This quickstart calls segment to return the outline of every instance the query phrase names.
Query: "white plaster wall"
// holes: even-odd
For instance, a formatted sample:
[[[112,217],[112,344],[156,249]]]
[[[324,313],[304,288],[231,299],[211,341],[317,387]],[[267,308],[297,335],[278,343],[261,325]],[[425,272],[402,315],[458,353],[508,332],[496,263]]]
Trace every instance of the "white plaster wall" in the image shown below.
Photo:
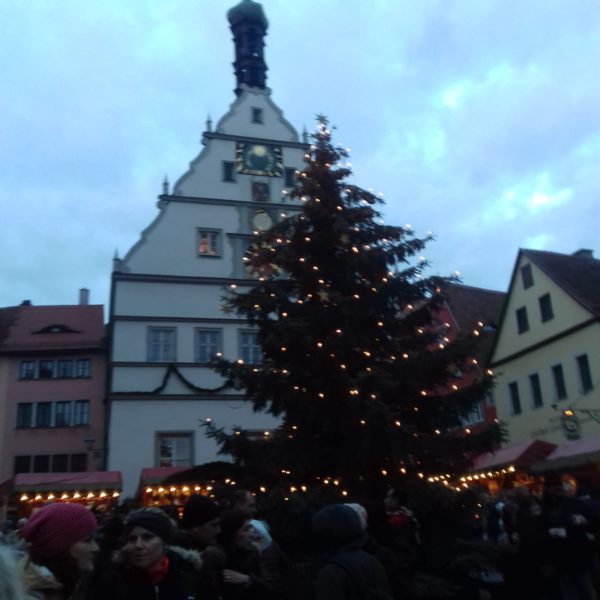
[[[562,443],[566,441],[560,425],[561,411],[568,407],[600,409],[600,324],[595,324],[562,339],[496,368],[497,386],[494,393],[498,418],[508,424],[510,438],[509,443],[516,443],[534,438],[546,440],[555,443]],[[576,357],[582,354],[588,354],[594,389],[583,397],[581,390],[581,384]],[[558,364],[562,364],[568,397],[558,403],[551,367]],[[536,373],[539,374],[544,405],[540,408],[532,408],[532,397],[529,375]],[[521,399],[522,414],[512,416],[509,388],[510,382],[517,382]],[[582,418],[582,437],[600,436],[600,424],[588,419]],[[557,411],[551,406],[557,404]]]
[[[499,335],[492,362],[501,360],[506,357],[566,330],[591,318],[591,313],[583,308],[570,296],[559,287],[533,263],[531,263],[534,285],[524,290],[520,271],[521,267],[530,262],[526,257],[522,255],[515,272],[515,276],[511,285],[510,296],[504,320]],[[555,317],[544,324],[541,320],[539,304],[539,298],[549,292]],[[517,328],[516,310],[524,305],[527,309],[527,313],[530,329],[520,335]]]
[[[278,424],[277,420],[269,415],[254,413],[249,404],[239,400],[213,401],[134,401],[120,400],[112,404],[109,434],[109,455],[108,466],[109,470],[121,470],[123,474],[123,497],[131,497],[135,495],[139,483],[140,473],[143,468],[156,466],[156,452],[155,441],[157,432],[194,432],[194,463],[199,464],[223,458],[218,456],[215,442],[205,436],[199,422],[210,417],[217,426],[223,426],[229,429],[239,426],[249,429],[272,429]]]
[[[233,251],[226,232],[242,232],[239,212],[236,207],[177,202],[169,202],[161,209],[161,213],[155,222],[145,230],[140,241],[130,252],[123,261],[124,267],[131,273],[150,274],[161,274],[181,276],[221,276],[225,273],[229,273],[229,266],[233,259]],[[220,257],[211,257],[198,256],[197,247],[198,241],[197,228],[203,228],[220,230],[222,243]]]
[[[119,281],[116,287],[115,294],[114,315],[183,318],[224,318],[222,310],[222,298],[226,290],[224,285],[177,284],[166,282],[153,282]],[[238,286],[238,291],[243,291],[248,288]]]

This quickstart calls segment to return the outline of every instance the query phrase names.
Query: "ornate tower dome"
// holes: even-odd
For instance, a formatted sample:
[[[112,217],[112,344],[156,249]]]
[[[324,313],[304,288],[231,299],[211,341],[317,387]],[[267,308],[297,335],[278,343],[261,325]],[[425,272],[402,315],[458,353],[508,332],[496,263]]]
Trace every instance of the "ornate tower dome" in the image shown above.
[[[268,26],[268,22],[263,11],[262,5],[252,0],[243,0],[239,4],[228,11],[228,18],[234,39],[235,49],[235,60],[233,64],[237,83],[235,92],[239,95],[242,89],[242,85],[262,89],[266,88],[266,74],[267,68],[264,58],[264,40]]]

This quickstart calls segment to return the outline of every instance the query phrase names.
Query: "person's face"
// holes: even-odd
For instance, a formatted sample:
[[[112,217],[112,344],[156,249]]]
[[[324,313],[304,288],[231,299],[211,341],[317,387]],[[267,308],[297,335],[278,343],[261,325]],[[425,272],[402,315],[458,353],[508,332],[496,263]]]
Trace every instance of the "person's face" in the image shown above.
[[[234,536],[233,541],[234,545],[240,548],[249,548],[252,544],[252,540],[253,530],[249,519],[243,522],[243,524]]]
[[[250,492],[246,492],[246,493],[242,501],[237,503],[236,506],[241,509],[247,512],[253,516],[256,514],[257,507],[255,498]]]
[[[217,517],[201,525],[191,528],[190,531],[191,535],[201,544],[205,546],[211,545],[215,545],[217,541],[217,538],[221,531],[220,518]]]
[[[163,540],[152,532],[140,526],[135,526],[128,535],[125,548],[129,558],[129,562],[138,569],[149,570],[160,561],[164,552],[164,544]]]
[[[76,563],[78,570],[82,573],[87,573],[92,571],[94,566],[94,558],[99,549],[93,535],[85,539],[78,542],[69,548],[69,553]]]

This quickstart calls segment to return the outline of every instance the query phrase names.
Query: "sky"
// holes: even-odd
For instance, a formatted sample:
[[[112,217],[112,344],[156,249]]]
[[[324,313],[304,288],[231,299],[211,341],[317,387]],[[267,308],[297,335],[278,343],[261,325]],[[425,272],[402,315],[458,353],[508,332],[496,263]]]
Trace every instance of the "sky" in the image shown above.
[[[598,67],[600,60],[600,7],[596,0],[268,0],[262,1],[269,23],[265,52],[272,98],[298,130],[314,128],[316,114],[325,113],[336,127],[333,140],[351,148],[354,183],[384,194],[383,214],[388,225],[411,225],[418,235],[432,231],[436,239],[424,251],[432,274],[448,275],[459,270],[464,284],[506,291],[519,247],[570,253],[585,247],[596,251],[600,223],[600,113]],[[92,303],[108,305],[113,255],[124,255],[157,214],[156,202],[165,175],[174,183],[201,150],[200,139],[209,113],[215,123],[234,101],[233,45],[225,13],[236,1],[212,0],[0,0],[0,21],[4,24],[0,65],[0,306],[14,306],[29,298],[35,305],[77,303],[79,287],[90,288]]]

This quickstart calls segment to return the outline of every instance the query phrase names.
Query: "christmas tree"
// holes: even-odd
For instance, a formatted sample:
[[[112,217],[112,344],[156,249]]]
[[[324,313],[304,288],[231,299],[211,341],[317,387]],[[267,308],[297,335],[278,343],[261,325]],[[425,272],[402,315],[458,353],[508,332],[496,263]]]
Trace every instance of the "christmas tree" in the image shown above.
[[[469,385],[459,383],[477,367],[473,357],[474,337],[451,340],[447,324],[439,322],[438,313],[445,284],[453,278],[426,277],[427,261],[419,255],[432,237],[418,238],[410,228],[385,225],[376,206],[383,202],[382,197],[348,182],[351,172],[346,149],[333,145],[327,119],[318,116],[318,126],[292,196],[298,200],[298,209],[265,232],[258,233],[244,260],[258,281],[248,292],[229,290],[225,299],[226,310],[238,314],[256,327],[263,354],[261,365],[218,359],[215,365],[232,387],[243,389],[256,410],[264,410],[281,418],[280,428],[265,433],[264,440],[251,439],[242,428],[229,432],[207,423],[208,433],[219,440],[222,452],[231,455],[238,464],[261,473],[265,483],[284,479],[293,491],[320,482],[346,490],[361,482],[371,483],[393,478],[420,479],[455,473],[466,466],[473,453],[492,449],[501,437],[497,425],[472,434],[460,425],[493,384],[490,376],[467,377]]]

